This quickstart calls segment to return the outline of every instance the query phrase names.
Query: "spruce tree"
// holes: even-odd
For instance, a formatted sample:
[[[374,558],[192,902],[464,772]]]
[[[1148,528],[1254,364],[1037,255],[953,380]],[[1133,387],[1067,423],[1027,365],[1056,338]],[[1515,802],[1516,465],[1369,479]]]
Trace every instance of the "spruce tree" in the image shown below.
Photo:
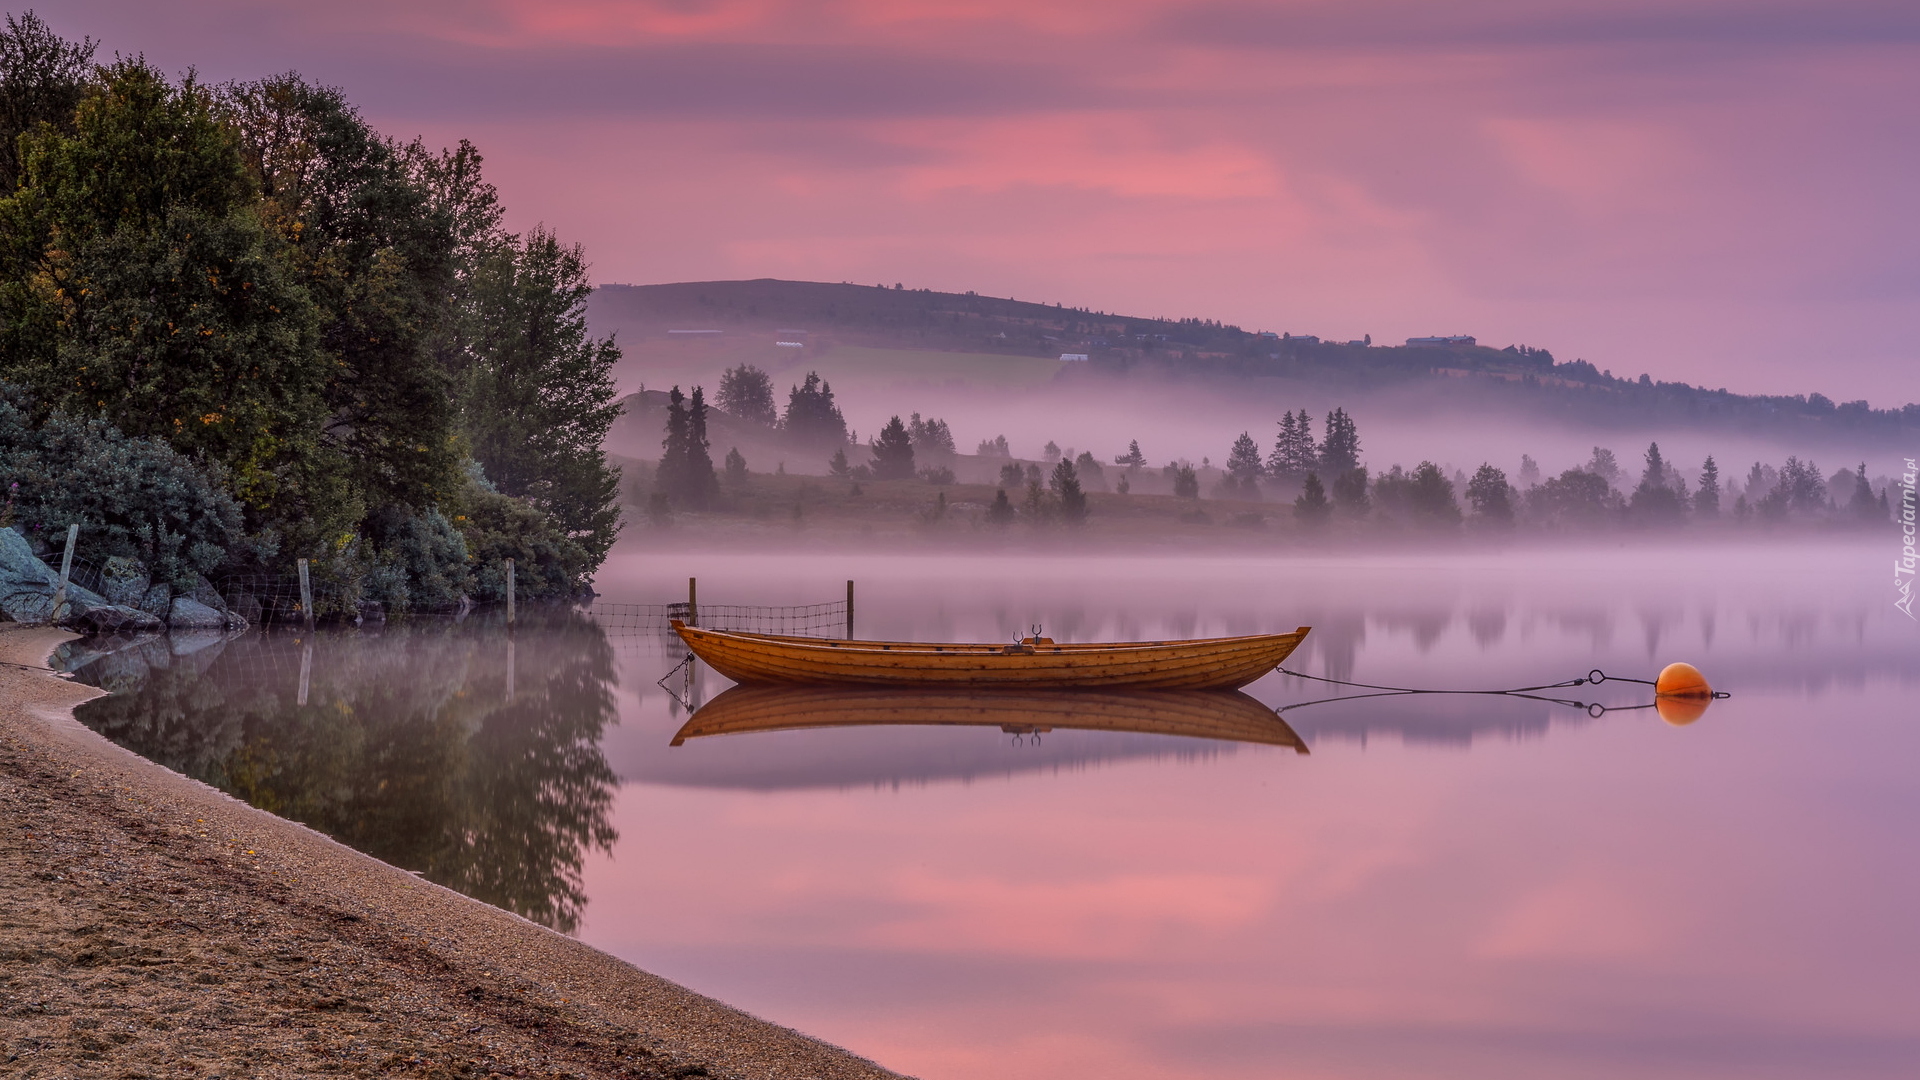
[[[1693,496],[1693,506],[1696,517],[1707,520],[1717,518],[1720,512],[1721,492],[1718,465],[1710,454],[1703,463],[1698,487]]]
[[[1294,448],[1296,437],[1296,423],[1293,411],[1286,411],[1283,415],[1272,451],[1267,462],[1269,475],[1282,479],[1291,479],[1295,474]]]
[[[1258,482],[1264,471],[1258,446],[1249,433],[1243,431],[1231,448],[1226,464],[1228,486],[1251,498],[1258,494]]]
[[[725,459],[725,475],[727,486],[737,491],[745,488],[749,479],[749,472],[745,460],[736,447],[730,449]]]
[[[1671,484],[1670,472],[1656,442],[1650,444],[1645,456],[1645,468],[1643,475],[1630,500],[1630,511],[1635,519],[1648,524],[1673,524],[1684,516],[1685,503]]]
[[[1884,504],[1876,498],[1865,472],[1866,465],[1862,462],[1856,475],[1855,483],[1849,509],[1856,518],[1863,522],[1884,523],[1886,516],[1883,509]]]
[[[669,393],[662,455],[656,471],[656,483],[660,492],[677,501],[686,487],[689,427],[685,404],[686,400],[678,385],[674,385]]]
[[[810,371],[801,385],[792,386],[783,425],[790,439],[801,444],[817,446],[840,445],[849,441],[845,418],[836,404],[830,384],[821,379],[817,372]]]
[[[1062,519],[1070,528],[1084,524],[1088,514],[1087,499],[1080,485],[1073,463],[1063,457],[1055,467],[1049,479],[1049,487],[1058,502]]]
[[[1318,452],[1319,465],[1335,476],[1359,466],[1360,441],[1357,431],[1357,426],[1343,408],[1336,408],[1327,416],[1324,440]]]
[[[986,513],[986,518],[989,524],[1001,527],[1011,524],[1015,516],[1015,511],[1004,488],[996,489],[994,501],[989,507]]]
[[[1294,500],[1294,514],[1304,525],[1319,526],[1327,520],[1332,510],[1323,485],[1316,472],[1309,471],[1305,477],[1302,494]]]
[[[687,416],[688,433],[686,451],[686,505],[697,507],[706,507],[718,490],[719,483],[709,451],[707,428],[708,407],[705,403],[703,387],[695,386]]]
[[[872,455],[871,468],[876,479],[909,479],[915,475],[914,450],[909,432],[899,416],[895,415],[887,423],[876,440],[870,444]]]
[[[838,447],[828,462],[831,475],[837,478],[846,478],[850,473],[851,467],[847,458],[844,447]]]

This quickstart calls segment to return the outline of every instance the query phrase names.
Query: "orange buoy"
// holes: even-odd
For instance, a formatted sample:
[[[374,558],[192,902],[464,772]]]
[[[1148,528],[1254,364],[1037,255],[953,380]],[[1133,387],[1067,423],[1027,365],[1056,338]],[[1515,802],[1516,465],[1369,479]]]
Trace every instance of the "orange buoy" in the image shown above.
[[[1684,662],[1676,662],[1665,667],[1657,677],[1655,687],[1655,710],[1664,721],[1674,726],[1683,726],[1699,719],[1713,699],[1713,691],[1703,674],[1696,668]]]

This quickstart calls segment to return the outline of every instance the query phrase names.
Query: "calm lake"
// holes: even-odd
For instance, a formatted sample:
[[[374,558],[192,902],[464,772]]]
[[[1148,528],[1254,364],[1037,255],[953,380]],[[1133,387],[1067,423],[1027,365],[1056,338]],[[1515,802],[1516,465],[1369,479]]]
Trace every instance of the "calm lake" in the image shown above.
[[[683,678],[674,642],[578,612],[528,608],[510,638],[497,613],[348,629],[163,640],[108,655],[69,649],[78,677],[116,692],[79,710],[83,721],[124,745],[411,870],[554,926],[655,973],[923,1078],[1422,1077],[1909,1077],[1920,1074],[1920,628],[1893,607],[1891,541],[1795,546],[1297,558],[614,555],[596,583],[607,601],[671,602],[698,576],[702,605],[833,602],[857,578],[860,637],[1005,641],[1036,626],[1058,640],[1146,639],[1315,628],[1287,666],[1306,675],[1398,686],[1501,689],[1606,674],[1650,679],[1667,661],[1690,660],[1731,696],[1685,727],[1662,722],[1646,687],[1616,682],[1544,692],[1614,712],[1512,697],[1374,697],[1282,708],[1305,747],[1116,730],[1006,731],[997,726],[871,726],[708,735],[671,745],[689,713],[728,686],[710,671]],[[1358,691],[1272,674],[1247,692],[1277,708]]]

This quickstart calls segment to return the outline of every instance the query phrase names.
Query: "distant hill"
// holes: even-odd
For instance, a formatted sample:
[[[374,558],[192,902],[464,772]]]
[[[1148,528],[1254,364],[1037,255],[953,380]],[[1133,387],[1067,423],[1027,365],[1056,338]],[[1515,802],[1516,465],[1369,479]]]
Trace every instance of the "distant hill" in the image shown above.
[[[873,286],[763,280],[599,286],[588,311],[596,332],[617,331],[631,368],[655,386],[738,362],[755,362],[778,377],[838,357],[842,363],[917,373],[924,383],[1045,383],[1064,370],[1092,377],[1146,375],[1201,380],[1283,379],[1346,394],[1395,391],[1439,405],[1471,405],[1596,426],[1711,428],[1814,443],[1853,442],[1920,429],[1920,404],[1875,411],[1863,401],[1837,404],[1822,395],[1754,396],[1672,382],[1618,378],[1583,360],[1559,361],[1547,349],[1460,342],[1419,345],[1328,341],[1277,335],[1200,318],[1141,317],[976,295]],[[1085,367],[1063,368],[1062,354],[1087,357]]]

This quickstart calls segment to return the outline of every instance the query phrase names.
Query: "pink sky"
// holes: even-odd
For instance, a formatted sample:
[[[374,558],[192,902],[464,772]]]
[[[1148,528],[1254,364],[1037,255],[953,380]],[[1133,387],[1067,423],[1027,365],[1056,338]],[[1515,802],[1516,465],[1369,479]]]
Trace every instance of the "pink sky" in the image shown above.
[[[782,0],[338,0],[326,4],[228,0],[64,0],[42,12],[60,31],[220,80],[292,69],[343,87],[377,125],[394,136],[477,141],[519,227],[543,221],[587,245],[598,280],[639,283],[762,276],[906,284],[1339,337],[1471,333],[1492,344],[1531,343],[1614,370],[1753,392],[1811,392],[1887,406],[1920,399],[1920,220],[1912,210],[1920,152],[1920,7],[1883,0],[1506,0],[1217,3],[1147,0],[786,3]]]

